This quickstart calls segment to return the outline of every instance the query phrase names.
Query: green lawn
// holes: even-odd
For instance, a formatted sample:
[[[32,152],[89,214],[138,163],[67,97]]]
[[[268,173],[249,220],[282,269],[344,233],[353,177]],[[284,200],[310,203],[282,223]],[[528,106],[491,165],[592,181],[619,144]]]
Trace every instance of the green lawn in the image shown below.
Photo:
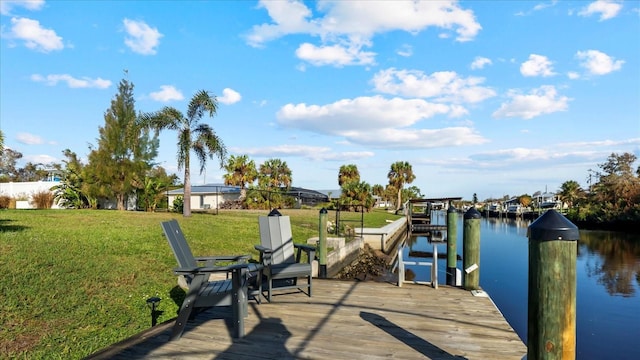
[[[257,216],[266,215],[268,211],[220,211],[218,215],[197,214],[185,219],[180,214],[83,210],[2,210],[0,214],[0,280],[2,291],[0,295],[0,357],[21,358],[52,358],[75,359],[84,357],[96,351],[148,328],[151,322],[150,313],[145,300],[152,296],[161,297],[159,322],[174,318],[179,306],[172,300],[171,292],[176,290],[176,278],[171,271],[177,265],[160,226],[161,221],[177,218],[195,255],[251,254],[255,260],[259,254],[252,247],[259,242]],[[283,215],[290,215],[294,240],[303,243],[309,238],[318,235],[318,210],[282,210]],[[382,211],[365,214],[365,227],[380,227],[385,225],[387,219],[394,220],[400,217]],[[360,214],[344,214],[358,219]],[[330,219],[336,213],[330,212]]]

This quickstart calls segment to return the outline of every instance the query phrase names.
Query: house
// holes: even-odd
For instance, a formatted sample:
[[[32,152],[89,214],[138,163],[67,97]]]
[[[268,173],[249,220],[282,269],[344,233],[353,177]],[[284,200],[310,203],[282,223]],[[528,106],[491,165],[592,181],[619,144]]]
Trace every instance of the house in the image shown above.
[[[192,210],[197,209],[215,209],[225,202],[238,200],[240,195],[240,186],[230,186],[222,184],[206,184],[204,185],[193,185],[191,188],[191,206]],[[169,206],[171,206],[177,197],[184,197],[184,188],[172,190],[167,192]]]
[[[535,196],[534,204],[541,209],[558,209],[562,208],[562,203],[557,194],[553,193],[545,192],[543,193],[533,194],[537,196]]]
[[[205,185],[196,185],[191,187],[191,206],[192,210],[201,209],[214,209],[219,208],[224,202],[240,200],[240,186],[230,186],[222,184],[207,184]],[[296,187],[292,187],[283,194],[294,198],[294,205],[299,208],[303,205],[310,206],[314,206],[320,203],[328,202],[328,197],[320,192],[313,190]],[[179,196],[184,196],[184,188],[169,191],[167,192],[170,207],[174,200]]]
[[[315,206],[318,204],[327,203],[329,200],[329,196],[319,191],[307,189],[296,187],[291,187],[285,194],[294,198],[297,209],[303,205],[308,206]]]

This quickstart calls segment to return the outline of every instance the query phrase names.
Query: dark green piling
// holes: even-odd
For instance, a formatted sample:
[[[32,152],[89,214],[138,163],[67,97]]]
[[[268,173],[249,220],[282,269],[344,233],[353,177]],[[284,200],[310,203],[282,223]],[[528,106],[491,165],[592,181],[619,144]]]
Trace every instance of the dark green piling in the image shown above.
[[[554,210],[548,210],[528,227],[529,248],[528,299],[528,328],[527,341],[528,351],[527,358],[531,360],[546,359],[558,359],[567,360],[576,358],[576,271],[577,241],[579,237],[579,229],[561,214]]]
[[[477,211],[475,207],[471,207],[464,215],[463,230],[463,285],[466,290],[479,290],[480,254],[480,222],[481,214]]]
[[[319,261],[318,274],[318,278],[327,278],[327,214],[328,213],[326,209],[322,208],[319,213],[319,231],[318,256]]]
[[[448,286],[456,286],[457,255],[457,210],[450,203],[447,212],[447,219],[446,223],[447,229],[447,272],[446,281]]]

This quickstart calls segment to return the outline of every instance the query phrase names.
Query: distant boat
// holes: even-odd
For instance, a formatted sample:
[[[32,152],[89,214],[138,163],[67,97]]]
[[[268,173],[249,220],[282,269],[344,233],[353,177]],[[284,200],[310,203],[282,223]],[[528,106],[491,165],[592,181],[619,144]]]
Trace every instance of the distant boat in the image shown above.
[[[543,209],[556,209],[560,208],[560,202],[558,201],[545,201],[540,204],[540,208]]]
[[[488,210],[491,211],[497,212],[500,211],[500,205],[496,203],[493,203],[488,206]]]
[[[547,192],[540,194],[536,197],[536,201],[540,209],[560,209],[562,206],[562,202],[558,198],[557,194],[551,193]]]
[[[507,213],[512,214],[521,214],[522,212],[522,206],[518,204],[519,205],[509,205],[507,208]]]
[[[501,205],[498,203],[492,203],[487,206],[488,216],[491,217],[497,217],[501,215],[502,209]]]

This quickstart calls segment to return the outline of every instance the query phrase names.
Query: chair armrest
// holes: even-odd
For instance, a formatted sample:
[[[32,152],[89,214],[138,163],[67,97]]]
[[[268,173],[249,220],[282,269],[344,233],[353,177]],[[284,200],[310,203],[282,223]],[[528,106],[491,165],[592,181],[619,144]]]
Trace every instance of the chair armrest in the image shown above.
[[[194,258],[198,261],[206,261],[211,260],[218,261],[216,260],[227,261],[236,261],[247,260],[251,258],[251,256],[249,255],[223,255],[221,256],[214,256],[196,257]]]
[[[204,256],[194,257],[197,265],[202,265],[202,267],[215,267],[220,266],[217,264],[222,262],[227,263],[245,263],[252,257],[249,255],[222,255],[218,256]],[[199,264],[203,262],[205,264]]]
[[[272,249],[265,247],[261,245],[255,245],[254,248],[260,252],[260,263],[264,266],[269,266],[271,263],[271,259],[273,251]]]
[[[302,250],[308,252],[312,251],[316,251],[316,247],[311,245],[305,244],[295,244],[294,242],[294,247]]]
[[[242,264],[235,264],[226,266],[204,267],[177,268],[173,270],[176,275],[188,275],[201,274],[221,272],[228,272],[244,268],[248,268],[249,264],[246,263]]]
[[[261,253],[272,253],[273,251],[272,249],[265,247],[261,245],[256,245],[253,247]]]
[[[198,262],[205,262],[207,267],[215,267],[218,262],[233,262],[244,263],[252,257],[249,255],[222,255],[220,256],[205,256],[193,257]]]
[[[296,248],[297,249],[296,262],[300,263],[301,259],[301,251],[303,251],[307,253],[307,257],[308,263],[312,263],[315,258],[316,247],[311,245],[303,244],[294,244],[294,248]]]

